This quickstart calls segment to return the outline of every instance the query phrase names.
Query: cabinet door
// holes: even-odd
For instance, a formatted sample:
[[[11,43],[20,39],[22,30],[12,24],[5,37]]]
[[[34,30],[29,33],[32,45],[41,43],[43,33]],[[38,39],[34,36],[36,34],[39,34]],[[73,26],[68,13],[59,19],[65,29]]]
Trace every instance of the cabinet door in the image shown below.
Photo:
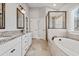
[[[16,46],[14,47],[8,51],[3,54],[2,56],[19,56],[20,54],[20,52],[18,48],[18,45],[14,45]]]
[[[17,42],[16,46],[15,44],[13,48],[12,46],[12,48],[9,52],[10,56],[21,56],[21,37],[17,37],[19,38],[16,38]]]
[[[10,56],[20,56],[21,54],[21,50],[19,48],[18,43],[16,46],[12,48],[9,52]]]
[[[17,56],[17,47],[15,47],[13,48],[9,51],[10,56]]]
[[[27,41],[28,43],[27,38],[26,36],[23,40],[22,38],[22,56],[24,56],[26,52],[25,50],[26,46],[27,44],[28,46]]]
[[[22,56],[24,56],[26,52],[25,48],[22,48]]]
[[[8,55],[13,56],[20,56],[21,54],[21,37],[17,37],[19,38],[16,38],[2,45],[0,45],[0,55],[3,56],[10,56]]]
[[[24,56],[27,51],[28,51],[29,47],[30,46],[32,42],[32,38],[30,33],[26,34],[24,34],[26,35],[22,37],[22,55]]]
[[[0,55],[1,55],[8,51],[13,47],[15,46],[17,42],[16,38],[12,40],[5,43],[1,45],[0,46]]]

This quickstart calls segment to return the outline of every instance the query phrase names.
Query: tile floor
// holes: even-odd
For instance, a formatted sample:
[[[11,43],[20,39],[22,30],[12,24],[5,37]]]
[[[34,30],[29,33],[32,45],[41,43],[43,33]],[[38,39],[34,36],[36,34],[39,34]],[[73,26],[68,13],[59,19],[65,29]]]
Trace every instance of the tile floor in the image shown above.
[[[26,55],[27,56],[51,56],[51,53],[50,53],[47,41],[45,40],[39,39],[41,40],[35,39],[33,39],[32,45],[28,51]]]

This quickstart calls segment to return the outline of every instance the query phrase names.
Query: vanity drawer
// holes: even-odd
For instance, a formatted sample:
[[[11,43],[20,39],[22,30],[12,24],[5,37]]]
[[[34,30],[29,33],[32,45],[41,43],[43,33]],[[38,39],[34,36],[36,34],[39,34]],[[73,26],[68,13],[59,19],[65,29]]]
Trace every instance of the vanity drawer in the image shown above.
[[[14,47],[13,46],[9,52],[11,53],[8,55],[13,56],[21,56],[21,50],[20,46],[21,48],[20,43],[17,43]]]
[[[1,55],[4,56],[21,56],[21,51],[20,44],[18,43],[9,50],[3,54]]]
[[[12,41],[4,43],[5,44],[0,45],[0,55],[11,49],[11,47],[12,47],[16,44],[16,40],[12,40]]]
[[[21,37],[17,37],[19,38],[16,38],[3,44],[1,45],[0,46],[0,55],[2,55],[8,51],[13,47],[16,46],[17,43],[21,43]]]

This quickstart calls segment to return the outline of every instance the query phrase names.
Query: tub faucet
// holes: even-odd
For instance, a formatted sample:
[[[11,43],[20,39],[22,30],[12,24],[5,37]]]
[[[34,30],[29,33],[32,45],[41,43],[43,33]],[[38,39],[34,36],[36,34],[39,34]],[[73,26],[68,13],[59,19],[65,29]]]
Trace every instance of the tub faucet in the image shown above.
[[[57,37],[57,36],[53,36],[52,39],[53,41],[55,37],[56,39]]]

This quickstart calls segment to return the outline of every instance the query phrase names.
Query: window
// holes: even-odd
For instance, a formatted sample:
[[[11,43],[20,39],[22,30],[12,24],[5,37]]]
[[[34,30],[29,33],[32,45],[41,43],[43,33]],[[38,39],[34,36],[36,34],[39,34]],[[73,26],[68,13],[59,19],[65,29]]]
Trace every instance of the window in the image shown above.
[[[79,7],[74,13],[74,30],[79,30]]]

